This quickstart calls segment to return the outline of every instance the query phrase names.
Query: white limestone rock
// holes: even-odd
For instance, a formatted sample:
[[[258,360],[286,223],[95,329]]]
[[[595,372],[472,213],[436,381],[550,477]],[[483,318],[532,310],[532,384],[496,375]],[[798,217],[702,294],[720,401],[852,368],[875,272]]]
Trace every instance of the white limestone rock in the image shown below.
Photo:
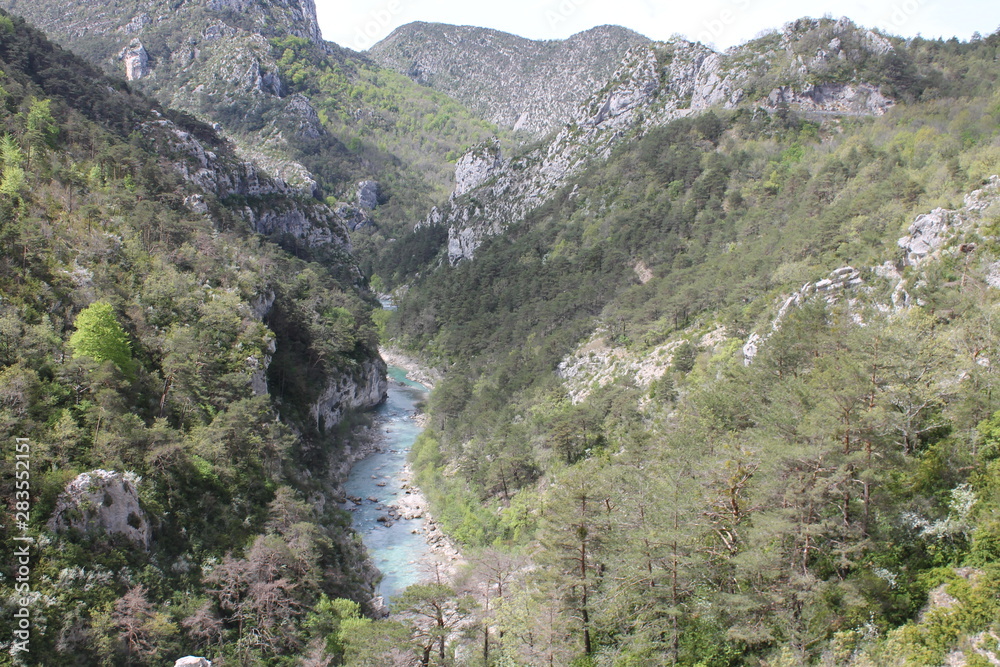
[[[149,75],[152,71],[149,65],[149,58],[148,54],[140,40],[136,38],[131,40],[128,46],[123,49],[119,54],[119,59],[123,61],[126,69],[126,80],[131,81],[140,79]]]
[[[905,250],[907,263],[912,265],[917,263],[943,245],[949,234],[949,229],[955,217],[955,212],[942,208],[938,208],[926,214],[919,215],[908,228],[908,235],[899,239],[898,245]]]
[[[132,18],[128,23],[118,28],[118,31],[128,34],[133,34],[140,33],[149,25],[154,23],[148,13],[141,13]]]
[[[470,150],[457,161],[455,172],[455,188],[451,196],[452,201],[484,183],[496,175],[504,163],[499,141],[495,136],[494,138],[475,147]]]
[[[187,656],[176,660],[173,667],[212,667],[212,662],[203,657]]]
[[[171,157],[174,168],[183,178],[203,191],[224,199],[233,195],[260,200],[252,207],[243,207],[242,215],[259,234],[292,236],[311,246],[335,245],[350,251],[350,241],[344,221],[323,202],[303,198],[301,190],[284,181],[267,175],[255,163],[238,159],[234,156],[221,156],[206,148],[194,135],[182,130],[169,120],[161,119],[144,123],[141,127],[143,134],[153,141],[156,151],[161,155]],[[264,195],[280,195],[285,200],[268,207],[264,200],[275,198]]]
[[[372,180],[365,180],[358,183],[356,197],[358,206],[363,209],[372,210],[376,208],[378,204],[379,186],[379,182]]]
[[[317,400],[310,408],[310,415],[319,429],[330,429],[338,424],[346,411],[367,409],[376,406],[386,398],[388,387],[385,362],[380,359],[363,362],[357,372],[331,375],[328,379],[326,387]]]
[[[71,529],[86,532],[102,531],[110,535],[123,535],[138,546],[148,550],[151,539],[151,528],[145,512],[140,505],[137,488],[140,478],[129,472],[123,473],[99,469],[82,473],[69,482],[57,500],[56,508],[47,525],[50,530],[59,532]]]
[[[766,100],[769,108],[775,108],[783,104],[792,106],[802,111],[846,115],[884,115],[895,103],[882,94],[875,86],[863,83],[854,84],[827,83],[818,85],[807,84],[799,89],[788,86],[783,86],[773,89]]]
[[[202,194],[194,194],[184,198],[184,206],[194,213],[206,214],[210,211],[204,197]]]

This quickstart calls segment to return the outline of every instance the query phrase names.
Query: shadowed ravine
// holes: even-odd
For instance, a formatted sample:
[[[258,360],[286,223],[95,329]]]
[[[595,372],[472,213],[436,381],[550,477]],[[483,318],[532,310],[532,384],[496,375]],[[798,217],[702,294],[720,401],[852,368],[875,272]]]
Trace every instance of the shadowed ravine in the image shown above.
[[[348,499],[347,508],[352,511],[354,528],[360,534],[373,561],[383,575],[376,593],[388,602],[408,586],[419,581],[427,576],[422,565],[430,560],[431,550],[425,538],[425,524],[423,519],[398,519],[387,527],[377,519],[389,516],[387,505],[395,502],[408,491],[403,488],[404,468],[410,448],[422,429],[413,418],[417,411],[417,404],[426,400],[427,388],[406,378],[404,370],[390,365],[388,397],[376,410],[376,427],[384,433],[380,450],[355,464],[345,484],[347,496],[362,499],[358,505]]]

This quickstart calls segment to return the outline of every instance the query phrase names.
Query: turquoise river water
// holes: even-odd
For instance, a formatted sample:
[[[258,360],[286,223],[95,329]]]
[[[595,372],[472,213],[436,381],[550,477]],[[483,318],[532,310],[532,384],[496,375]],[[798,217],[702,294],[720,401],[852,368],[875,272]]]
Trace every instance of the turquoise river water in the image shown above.
[[[405,588],[426,578],[426,574],[419,565],[430,556],[430,548],[425,539],[423,519],[398,520],[388,527],[378,521],[378,517],[388,515],[386,505],[393,503],[407,492],[402,488],[403,469],[410,449],[422,429],[414,420],[418,404],[426,400],[429,391],[423,385],[407,379],[402,369],[390,366],[388,396],[385,402],[376,409],[375,428],[382,430],[381,450],[354,464],[345,484],[346,495],[362,498],[360,506],[348,501],[346,505],[352,512],[354,529],[361,535],[370,556],[383,576],[376,593],[388,603]],[[377,503],[368,499],[376,497]]]

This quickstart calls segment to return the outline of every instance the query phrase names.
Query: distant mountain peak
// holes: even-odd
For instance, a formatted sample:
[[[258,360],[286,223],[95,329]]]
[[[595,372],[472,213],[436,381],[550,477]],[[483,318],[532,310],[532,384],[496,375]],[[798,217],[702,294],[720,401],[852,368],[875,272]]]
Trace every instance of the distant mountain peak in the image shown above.
[[[533,40],[492,29],[436,23],[414,22],[400,27],[368,51],[369,55],[381,65],[401,73],[420,83],[449,94],[497,125],[540,136],[558,128],[573,118],[576,107],[607,82],[631,47],[650,42],[647,38],[629,29],[612,25],[603,25],[575,34],[564,40]]]

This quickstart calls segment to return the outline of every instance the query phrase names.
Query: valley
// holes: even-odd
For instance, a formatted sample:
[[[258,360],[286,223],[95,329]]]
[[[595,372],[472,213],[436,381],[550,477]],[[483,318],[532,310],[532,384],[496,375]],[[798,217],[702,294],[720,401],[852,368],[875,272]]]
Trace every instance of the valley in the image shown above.
[[[26,492],[32,508],[28,527],[0,529],[4,554],[30,540],[30,586],[19,590],[3,572],[0,665],[361,665],[518,667],[1000,665],[1000,127],[1000,31],[966,41],[894,35],[841,18],[796,18],[722,52],[677,35],[661,42],[617,26],[599,26],[563,40],[535,41],[484,28],[421,22],[405,25],[363,54],[323,40],[311,0],[121,0],[111,3],[0,0],[0,427],[7,442],[32,442],[30,492],[18,485],[14,451],[2,449],[0,488],[11,509]],[[14,650],[15,608],[32,610],[31,653]]]

